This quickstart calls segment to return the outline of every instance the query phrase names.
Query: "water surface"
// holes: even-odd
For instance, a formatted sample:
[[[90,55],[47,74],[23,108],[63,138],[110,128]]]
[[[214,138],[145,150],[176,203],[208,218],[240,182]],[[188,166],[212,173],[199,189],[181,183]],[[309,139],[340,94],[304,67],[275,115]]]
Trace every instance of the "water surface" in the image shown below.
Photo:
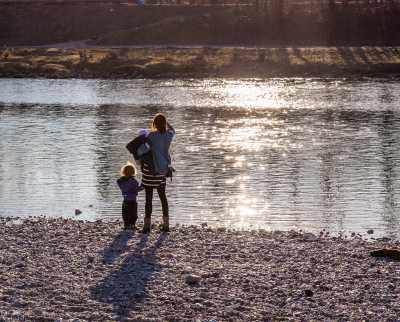
[[[57,80],[0,79],[0,216],[20,216],[39,215],[74,217],[74,209],[79,208],[84,212],[78,218],[91,220],[120,216],[121,197],[115,182],[121,165],[131,157],[125,148],[126,143],[134,137],[139,129],[147,126],[155,112],[164,112],[176,128],[177,134],[172,150],[176,175],[168,187],[172,221],[182,223],[206,223],[246,228],[289,229],[295,227],[309,230],[362,231],[372,228],[382,235],[398,235],[399,225],[400,104],[400,82],[388,79],[364,79],[360,80],[284,78],[268,80]],[[160,209],[156,200],[155,217],[160,219]],[[139,211],[143,213],[143,197],[141,195]]]

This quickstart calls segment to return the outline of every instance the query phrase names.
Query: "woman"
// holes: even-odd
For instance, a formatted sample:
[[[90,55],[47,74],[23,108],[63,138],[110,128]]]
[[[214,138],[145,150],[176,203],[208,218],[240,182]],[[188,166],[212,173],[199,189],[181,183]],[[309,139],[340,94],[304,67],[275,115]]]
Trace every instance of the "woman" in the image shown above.
[[[152,201],[153,197],[153,190],[156,189],[161,202],[163,215],[163,226],[162,230],[165,232],[169,232],[169,212],[168,203],[166,195],[166,176],[171,164],[171,160],[169,152],[169,148],[175,134],[175,130],[173,128],[167,121],[164,115],[160,113],[155,115],[153,120],[150,133],[147,138],[151,148],[153,160],[153,164],[152,166],[145,162],[142,165],[142,183],[145,188],[146,201],[145,202],[145,213],[143,233],[149,233],[151,228]]]

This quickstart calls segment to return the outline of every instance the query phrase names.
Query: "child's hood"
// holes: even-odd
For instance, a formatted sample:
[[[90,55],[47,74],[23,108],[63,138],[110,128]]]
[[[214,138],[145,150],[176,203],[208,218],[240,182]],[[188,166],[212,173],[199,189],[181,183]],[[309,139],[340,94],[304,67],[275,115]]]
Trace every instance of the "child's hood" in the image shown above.
[[[142,136],[143,135],[147,137],[150,133],[151,131],[147,129],[139,129],[138,134],[138,136]]]

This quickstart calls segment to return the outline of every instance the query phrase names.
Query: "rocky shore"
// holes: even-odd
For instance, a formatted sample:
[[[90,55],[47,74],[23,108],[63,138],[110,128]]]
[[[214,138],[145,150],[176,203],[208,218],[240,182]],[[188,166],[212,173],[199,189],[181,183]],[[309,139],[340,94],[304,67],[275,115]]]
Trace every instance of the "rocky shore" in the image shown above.
[[[116,222],[88,222],[60,219],[31,218],[20,222],[0,219],[0,320],[5,321],[214,321],[387,321],[399,320],[400,312],[399,290],[400,262],[371,257],[370,252],[379,248],[398,247],[400,242],[388,240],[368,241],[359,236],[349,238],[331,237],[326,231],[316,235],[301,232],[233,231],[207,227],[174,227],[169,234],[161,234],[155,227],[150,235],[121,230],[121,224]]]
[[[350,77],[400,75],[400,47],[298,47],[288,48],[224,47],[194,47],[96,48],[19,48],[5,48],[0,54],[0,77],[47,78],[87,78],[120,79],[147,78],[188,78],[231,77],[235,78],[302,77],[352,76]]]

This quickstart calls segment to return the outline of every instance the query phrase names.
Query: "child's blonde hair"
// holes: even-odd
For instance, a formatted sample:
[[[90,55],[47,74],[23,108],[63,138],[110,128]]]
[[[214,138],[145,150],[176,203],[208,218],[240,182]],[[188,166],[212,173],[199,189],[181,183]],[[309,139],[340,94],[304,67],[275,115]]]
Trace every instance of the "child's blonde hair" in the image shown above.
[[[120,174],[122,176],[127,176],[125,177],[135,176],[137,172],[135,167],[132,163],[128,161],[125,165],[121,167]]]

